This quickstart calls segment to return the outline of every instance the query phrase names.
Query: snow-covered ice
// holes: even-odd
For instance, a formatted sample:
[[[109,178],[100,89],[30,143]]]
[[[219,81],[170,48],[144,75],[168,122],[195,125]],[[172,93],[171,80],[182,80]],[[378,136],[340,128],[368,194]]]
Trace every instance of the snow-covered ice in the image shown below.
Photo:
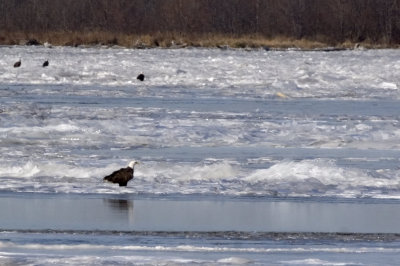
[[[0,143],[1,147],[0,164],[1,190],[22,192],[191,194],[281,196],[320,196],[398,198],[400,194],[399,148],[400,138],[399,88],[400,50],[363,50],[326,52],[196,49],[153,49],[147,50],[53,47],[0,47]],[[101,183],[101,177],[116,168],[123,167],[132,157],[143,162],[136,170],[136,179],[125,189]],[[144,82],[136,80],[137,73],[143,73],[147,76]],[[12,68],[13,62],[22,58],[21,68]],[[44,69],[40,63],[47,58],[51,65]]]

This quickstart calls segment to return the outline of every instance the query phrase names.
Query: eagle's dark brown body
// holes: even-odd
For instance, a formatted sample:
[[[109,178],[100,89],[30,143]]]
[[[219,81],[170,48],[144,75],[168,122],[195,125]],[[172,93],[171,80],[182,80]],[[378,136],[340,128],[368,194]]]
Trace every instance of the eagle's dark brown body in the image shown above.
[[[118,183],[120,187],[121,186],[127,186],[128,181],[132,179],[133,179],[133,175],[134,171],[133,168],[129,167],[125,167],[127,168],[122,168],[119,170],[115,171],[111,174],[105,177],[104,176],[104,180],[114,183]]]

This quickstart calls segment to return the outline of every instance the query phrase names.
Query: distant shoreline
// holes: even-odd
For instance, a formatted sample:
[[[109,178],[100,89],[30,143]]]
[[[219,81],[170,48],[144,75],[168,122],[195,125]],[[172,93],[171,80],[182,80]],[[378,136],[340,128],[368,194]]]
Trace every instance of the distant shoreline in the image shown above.
[[[184,48],[189,47],[231,49],[239,48],[244,49],[251,49],[280,50],[287,49],[332,51],[360,48],[374,49],[400,48],[400,44],[392,44],[371,42],[367,41],[361,42],[357,42],[347,41],[339,43],[330,43],[317,40],[299,39],[284,37],[267,38],[262,36],[254,35],[233,36],[220,34],[216,35],[207,34],[190,36],[171,33],[148,35],[136,35],[117,33],[95,31],[93,32],[63,32],[29,33],[16,32],[8,33],[0,33],[0,45],[40,45],[69,46],[73,47],[86,46],[102,46],[111,47],[118,46],[126,48],[139,49],[162,48]]]

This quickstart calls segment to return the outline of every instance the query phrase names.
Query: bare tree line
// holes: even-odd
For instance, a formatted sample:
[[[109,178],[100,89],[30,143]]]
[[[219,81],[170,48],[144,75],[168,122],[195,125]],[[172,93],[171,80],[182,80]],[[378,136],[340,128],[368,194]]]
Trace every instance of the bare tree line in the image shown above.
[[[80,32],[101,31],[122,34],[155,34],[171,32],[181,35],[204,34],[222,34],[236,37],[246,35],[255,35],[267,38],[281,37],[317,40],[329,43],[334,43],[346,41],[361,42],[367,40],[371,42],[394,44],[400,44],[400,0],[78,0],[0,0],[0,35],[9,32],[39,33],[44,32]]]

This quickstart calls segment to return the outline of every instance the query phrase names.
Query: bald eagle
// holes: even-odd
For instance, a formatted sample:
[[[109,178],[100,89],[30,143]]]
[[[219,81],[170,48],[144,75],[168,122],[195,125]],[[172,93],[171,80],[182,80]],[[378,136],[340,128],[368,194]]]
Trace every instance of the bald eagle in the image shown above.
[[[109,175],[104,177],[103,180],[106,181],[119,184],[119,186],[127,186],[128,180],[129,182],[132,178],[133,180],[134,167],[137,163],[138,165],[140,163],[136,161],[131,161],[126,168],[122,168],[116,171]]]
[[[14,68],[20,67],[21,65],[21,59],[18,59],[20,60],[14,63]]]
[[[144,73],[143,75],[142,73],[138,75],[137,78],[138,80],[143,81],[144,81],[145,78]]]
[[[46,67],[49,66],[49,61],[47,60],[43,63],[42,67]]]

